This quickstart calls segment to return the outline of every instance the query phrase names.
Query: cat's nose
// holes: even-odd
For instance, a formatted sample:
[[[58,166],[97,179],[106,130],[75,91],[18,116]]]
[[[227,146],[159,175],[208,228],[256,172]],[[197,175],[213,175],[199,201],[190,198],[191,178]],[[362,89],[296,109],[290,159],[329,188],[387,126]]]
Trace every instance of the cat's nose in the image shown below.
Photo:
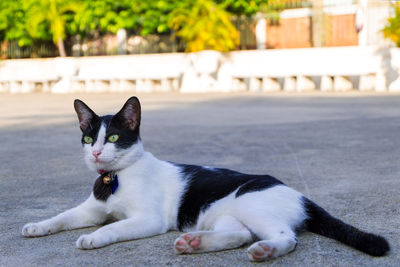
[[[97,150],[94,150],[92,153],[95,158],[97,159],[102,152]]]

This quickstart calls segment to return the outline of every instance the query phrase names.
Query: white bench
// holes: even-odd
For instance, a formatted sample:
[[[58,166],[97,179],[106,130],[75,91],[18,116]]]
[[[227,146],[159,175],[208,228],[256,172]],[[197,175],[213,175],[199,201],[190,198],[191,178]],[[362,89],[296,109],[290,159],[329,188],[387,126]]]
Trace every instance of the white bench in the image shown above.
[[[184,70],[183,58],[183,54],[153,54],[151,55],[119,56],[97,57],[77,58],[77,65],[78,73],[73,79],[73,91],[85,91],[89,92],[112,91],[121,91],[134,90],[138,92],[163,91],[175,91],[179,89],[179,81]]]
[[[388,74],[387,67],[391,64],[397,69],[397,60],[400,56],[400,50],[378,49],[374,47],[338,47],[334,48],[318,48],[242,51],[237,51],[224,54],[207,51],[190,54],[183,53],[96,57],[37,59],[6,60],[0,61],[0,91],[16,93],[20,92],[47,91],[62,93],[82,91],[90,92],[135,90],[139,92],[162,91],[200,92],[215,91],[227,92],[240,90],[261,91],[273,91],[277,90],[294,91],[304,91],[319,88],[323,91],[332,91],[349,90],[354,86],[349,78],[355,76],[360,77],[358,88],[364,90],[400,90],[400,78],[390,85],[386,84]]]
[[[289,91],[299,91],[312,90],[317,87],[315,83],[311,77],[321,77],[321,82],[319,88],[323,91],[340,91],[352,89],[352,84],[348,78],[352,76],[360,76],[359,90],[372,90],[378,87],[376,76],[379,73],[381,64],[381,56],[376,47],[336,47],[334,48],[315,48],[268,50],[256,51],[243,51],[230,53],[224,67],[221,67],[222,75],[228,75],[229,77],[222,78],[225,82],[220,86],[231,87],[235,90],[249,90],[256,91],[260,90],[269,91],[282,90]],[[283,88],[277,79],[284,79]]]
[[[35,60],[27,59],[19,59],[17,60],[5,60],[0,62],[0,91],[15,93],[26,93],[38,91],[46,92],[50,92],[52,86],[59,80],[59,76],[55,70],[55,59],[39,59]]]

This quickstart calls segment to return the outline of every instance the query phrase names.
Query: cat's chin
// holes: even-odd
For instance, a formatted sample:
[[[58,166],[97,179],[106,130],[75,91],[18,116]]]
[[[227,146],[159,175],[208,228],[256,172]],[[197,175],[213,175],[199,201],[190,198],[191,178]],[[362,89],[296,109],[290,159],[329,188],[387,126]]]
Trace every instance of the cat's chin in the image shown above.
[[[130,162],[117,162],[117,164],[113,164],[112,162],[101,162],[97,161],[87,160],[86,163],[87,167],[92,171],[95,171],[99,173],[102,171],[115,171],[123,169],[127,167],[132,163]]]

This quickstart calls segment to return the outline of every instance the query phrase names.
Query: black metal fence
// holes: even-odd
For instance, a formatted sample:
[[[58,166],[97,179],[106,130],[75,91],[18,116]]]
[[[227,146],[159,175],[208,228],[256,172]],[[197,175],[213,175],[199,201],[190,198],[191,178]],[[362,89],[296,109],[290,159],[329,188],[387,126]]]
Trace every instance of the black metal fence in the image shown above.
[[[0,44],[0,58],[16,58],[14,59],[23,58],[27,58],[50,57],[54,57],[58,55],[58,51],[55,45],[51,42],[39,42],[35,43],[31,46],[25,46],[23,47],[19,46],[17,40],[9,41]]]
[[[87,56],[106,55],[129,54],[163,53],[180,52],[184,51],[185,47],[183,42],[175,39],[170,35],[149,35],[144,37],[136,35],[128,35],[124,42],[119,42],[116,35],[108,34],[100,37],[94,37],[81,40],[77,39],[76,38],[70,41],[69,51],[72,56]]]
[[[184,43],[178,40],[173,40],[171,35],[150,35],[145,37],[132,35],[128,37],[122,45],[118,43],[116,35],[107,34],[109,35],[87,38],[81,40],[75,37],[71,37],[65,40],[65,48],[68,56],[100,56],[107,55],[130,54],[160,53],[181,52],[185,50]],[[39,42],[35,43],[31,46],[27,46],[23,47],[19,46],[17,41],[8,41],[0,44],[0,58],[7,59],[29,58],[50,57],[55,57],[59,55],[57,47],[51,42]]]

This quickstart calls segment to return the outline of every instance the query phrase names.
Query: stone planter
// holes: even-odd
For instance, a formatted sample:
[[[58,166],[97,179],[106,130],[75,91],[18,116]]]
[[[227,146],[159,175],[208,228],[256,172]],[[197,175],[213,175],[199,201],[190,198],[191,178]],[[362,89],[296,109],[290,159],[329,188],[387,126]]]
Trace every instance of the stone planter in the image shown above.
[[[181,92],[199,92],[216,91],[216,81],[215,77],[217,72],[221,55],[218,51],[206,50],[199,52],[195,53],[191,53],[187,55],[188,59],[188,67],[185,71],[183,75]]]

